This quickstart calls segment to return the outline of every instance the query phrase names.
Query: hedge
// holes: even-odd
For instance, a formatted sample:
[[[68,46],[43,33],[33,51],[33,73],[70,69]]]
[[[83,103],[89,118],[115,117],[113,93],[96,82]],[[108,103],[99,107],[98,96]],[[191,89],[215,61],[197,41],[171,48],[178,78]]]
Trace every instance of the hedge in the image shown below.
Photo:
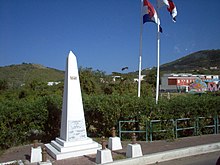
[[[154,119],[174,119],[186,117],[194,118],[199,116],[208,117],[218,115],[220,115],[220,96],[204,94],[200,96],[196,95],[182,95],[173,97],[169,100],[166,98],[160,98],[158,105],[155,105],[155,99],[151,97],[143,97],[139,98],[133,95],[121,95],[117,94],[107,95],[89,95],[83,94],[83,101],[88,135],[93,137],[108,136],[110,135],[110,130],[113,126],[117,127],[120,120],[135,120],[139,121],[139,125],[136,126],[137,128],[146,121]],[[4,98],[0,98],[0,148],[7,148],[13,146],[31,142],[34,138],[38,138],[42,140],[42,142],[49,142],[59,135],[60,121],[62,105],[62,96],[55,94],[50,94],[43,96],[27,97],[20,99],[16,98],[16,97],[8,99]]]

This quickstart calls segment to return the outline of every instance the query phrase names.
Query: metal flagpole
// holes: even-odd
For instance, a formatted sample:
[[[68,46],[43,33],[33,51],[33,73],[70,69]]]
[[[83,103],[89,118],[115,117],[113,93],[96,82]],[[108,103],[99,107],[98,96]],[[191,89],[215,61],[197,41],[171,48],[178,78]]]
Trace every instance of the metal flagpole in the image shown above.
[[[160,68],[159,70],[160,62],[160,28],[159,19],[158,4],[158,0],[157,2],[157,75],[156,90],[156,104],[158,103],[159,91],[159,76]]]
[[[140,97],[141,93],[141,74],[142,66],[141,68],[142,60],[142,40],[143,26],[143,13],[142,15],[143,11],[142,13],[143,4],[143,0],[141,0],[141,8],[140,12],[141,10],[140,17],[140,40],[139,55],[139,71],[138,86],[138,97]]]

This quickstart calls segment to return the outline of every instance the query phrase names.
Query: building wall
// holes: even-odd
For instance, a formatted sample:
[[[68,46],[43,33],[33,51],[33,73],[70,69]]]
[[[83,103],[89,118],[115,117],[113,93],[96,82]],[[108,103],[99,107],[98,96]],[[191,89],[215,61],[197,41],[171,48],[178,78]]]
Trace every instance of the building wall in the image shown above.
[[[219,81],[219,76],[217,75],[197,75],[187,74],[183,73],[185,74],[165,74],[161,77],[161,81],[160,90],[165,91],[169,91],[173,90],[174,91],[181,88],[187,88],[188,90],[189,85],[195,82],[195,80],[199,78],[200,79],[203,81],[213,80],[217,80],[216,83],[216,85]],[[219,87],[216,89],[220,89]]]
[[[168,76],[168,85],[177,85],[177,79],[176,78],[172,79],[171,80]]]
[[[162,76],[161,79],[161,81],[160,90],[171,91],[177,91],[177,85],[176,84],[170,85],[172,84],[168,83],[168,76],[164,75],[166,76]]]

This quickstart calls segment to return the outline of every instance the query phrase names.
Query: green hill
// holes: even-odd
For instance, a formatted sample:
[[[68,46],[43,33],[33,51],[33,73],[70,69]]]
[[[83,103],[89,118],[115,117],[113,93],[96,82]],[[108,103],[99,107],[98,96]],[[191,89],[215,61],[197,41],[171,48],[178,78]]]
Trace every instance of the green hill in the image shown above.
[[[47,82],[54,81],[52,82],[60,81],[64,80],[64,71],[62,71],[55,69],[42,66],[43,65],[28,63],[21,63],[23,64],[16,65],[12,65],[8,66],[0,67],[0,80],[6,80],[8,83],[13,85],[14,86],[19,86],[25,83],[30,82],[34,80],[45,82]]]
[[[180,72],[184,73],[207,74],[216,74],[220,75],[220,49],[216,50],[205,50],[196,52],[176,60],[169,63],[164,64],[160,66],[161,75],[164,73],[176,73]],[[43,65],[28,63],[21,63],[23,64],[0,67],[0,80],[5,80],[13,86],[19,86],[25,83],[30,82],[34,80],[45,82],[49,82],[64,81],[64,71],[59,70],[42,66]],[[142,74],[149,74],[149,72],[154,72],[156,68],[150,70],[143,70]],[[138,71],[136,72],[131,72],[127,74],[135,77],[138,75]],[[123,72],[119,74],[124,74]]]
[[[169,63],[167,63],[163,65],[160,67],[161,71],[170,72],[196,72],[204,74],[219,74],[220,72],[220,51],[219,49],[217,50],[206,50],[200,51],[193,53],[181,58]]]

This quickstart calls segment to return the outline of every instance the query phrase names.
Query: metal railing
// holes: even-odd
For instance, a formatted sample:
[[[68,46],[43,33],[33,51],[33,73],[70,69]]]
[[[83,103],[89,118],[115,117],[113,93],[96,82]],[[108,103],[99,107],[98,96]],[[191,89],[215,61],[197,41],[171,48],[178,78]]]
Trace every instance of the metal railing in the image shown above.
[[[218,134],[220,129],[220,123],[219,122],[220,116],[216,116],[215,119],[216,117],[215,121],[216,119],[216,134]]]
[[[185,130],[191,131],[189,130],[193,131],[193,135],[196,135],[196,129],[197,131],[196,126],[196,122],[189,118],[182,118],[180,119],[176,119],[175,122],[175,134],[177,139],[178,137],[178,132],[183,131],[187,131]]]
[[[125,124],[130,124],[130,123],[134,124],[140,122],[138,121],[130,120],[128,121],[119,121],[119,137],[122,138],[122,133],[145,133],[146,141],[147,142],[148,142],[148,138],[146,137],[148,137],[147,133],[148,135],[147,126],[147,121],[145,124],[145,129],[143,130],[136,130],[134,125],[133,127],[132,125],[133,129],[129,130],[124,130],[122,129]]]
[[[219,116],[215,116],[214,118],[210,118],[200,117],[194,119],[188,118],[184,118],[173,120],[174,119],[168,120],[153,120],[147,121],[143,124],[141,129],[133,129],[141,122],[132,120],[126,121],[119,121],[119,137],[122,138],[122,134],[131,133],[143,133],[145,134],[146,142],[150,141],[151,143],[154,139],[154,137],[159,137],[159,135],[167,132],[168,130],[172,134],[171,136],[176,138],[188,136],[195,136],[203,134],[218,134],[220,129]]]
[[[153,134],[162,133],[167,132],[170,126],[172,127],[171,132],[172,130],[172,134],[174,134],[174,120],[172,119],[170,120],[151,120],[150,123],[150,141],[153,141]],[[167,127],[165,126],[166,124],[167,126]]]
[[[204,134],[202,129],[210,129],[208,130],[214,133],[212,134],[217,134],[218,130],[216,117],[212,118],[199,117],[199,119],[198,117],[196,122],[197,126],[197,135],[202,134]]]

